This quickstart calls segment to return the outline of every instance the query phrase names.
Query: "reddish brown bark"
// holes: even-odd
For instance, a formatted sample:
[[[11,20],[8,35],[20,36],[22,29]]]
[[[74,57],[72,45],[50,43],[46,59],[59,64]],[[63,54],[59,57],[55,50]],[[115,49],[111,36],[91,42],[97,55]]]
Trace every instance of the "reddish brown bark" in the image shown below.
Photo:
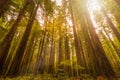
[[[36,14],[37,10],[39,6],[38,4],[37,6],[35,6],[34,10],[33,10],[29,20],[28,23],[28,24],[22,38],[20,43],[16,52],[16,54],[10,67],[10,69],[8,73],[8,75],[18,75],[19,73],[20,68],[20,64],[24,54],[25,48],[26,50],[26,45],[27,45],[30,34],[32,29],[32,25],[33,25]]]
[[[12,27],[3,40],[3,41],[0,45],[0,73],[2,71],[2,67],[8,54],[12,41],[12,40],[17,29],[17,27],[22,18],[24,14],[26,9],[27,9],[27,4],[24,5],[24,6],[20,11],[16,21],[15,22],[12,26]]]

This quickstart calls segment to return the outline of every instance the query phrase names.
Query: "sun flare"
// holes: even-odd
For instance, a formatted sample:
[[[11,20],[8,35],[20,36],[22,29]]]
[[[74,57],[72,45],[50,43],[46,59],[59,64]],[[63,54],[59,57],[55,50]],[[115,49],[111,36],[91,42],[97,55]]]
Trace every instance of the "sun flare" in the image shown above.
[[[100,12],[101,10],[101,8],[98,2],[96,1],[98,0],[89,0],[87,4],[87,5],[90,15],[92,22],[95,28],[97,33],[100,32],[98,31],[102,29],[100,28],[99,27],[99,26],[94,18],[94,12],[93,14],[94,10],[96,12]]]
[[[95,11],[93,10],[100,11],[101,7],[100,6],[96,0],[89,0],[87,4],[87,6],[90,12],[91,11]]]

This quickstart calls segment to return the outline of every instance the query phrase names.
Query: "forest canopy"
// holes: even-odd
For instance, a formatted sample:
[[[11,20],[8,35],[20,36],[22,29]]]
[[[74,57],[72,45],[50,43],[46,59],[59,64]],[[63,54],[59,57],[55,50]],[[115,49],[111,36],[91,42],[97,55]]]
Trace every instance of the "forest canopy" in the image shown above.
[[[31,76],[28,80],[39,80],[50,80],[85,80],[82,78],[86,78],[86,80],[91,80],[95,79],[102,80],[112,80],[120,78],[120,0],[1,0],[0,3],[0,78],[4,80],[4,79],[17,77],[22,76]],[[41,79],[45,77],[47,79]]]

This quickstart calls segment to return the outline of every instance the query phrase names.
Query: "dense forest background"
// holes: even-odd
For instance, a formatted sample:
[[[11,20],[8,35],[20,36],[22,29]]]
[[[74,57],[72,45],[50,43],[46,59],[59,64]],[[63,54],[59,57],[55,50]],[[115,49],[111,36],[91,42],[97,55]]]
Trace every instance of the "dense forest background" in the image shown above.
[[[0,0],[0,80],[14,80],[29,80],[95,80],[93,79],[102,80],[119,80],[120,74],[120,0]]]

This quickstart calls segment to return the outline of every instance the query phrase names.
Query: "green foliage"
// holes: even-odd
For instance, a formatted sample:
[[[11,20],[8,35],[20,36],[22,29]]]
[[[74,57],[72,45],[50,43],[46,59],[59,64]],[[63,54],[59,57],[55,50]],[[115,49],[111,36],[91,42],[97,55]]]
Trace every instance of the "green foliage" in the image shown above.
[[[11,3],[11,5],[15,7],[16,9],[20,9],[23,5],[25,1],[26,0],[12,0]]]
[[[71,60],[65,60],[60,63],[61,65],[70,66],[72,62]]]
[[[56,71],[56,74],[54,74],[55,78],[59,79],[60,80],[64,80],[68,78],[69,78],[68,75],[67,71],[66,73],[64,69],[60,68],[59,67]]]
[[[54,2],[53,2],[50,0],[44,0],[44,4],[46,13],[46,15],[48,15],[53,13],[53,10]]]
[[[86,74],[84,74],[80,77],[66,77],[68,76],[64,77],[61,77],[57,78],[52,76],[54,75],[48,74],[44,74],[42,75],[30,75],[24,76],[20,76],[13,78],[7,77],[4,79],[5,78],[0,78],[0,80],[109,80],[107,78],[100,76],[96,78],[92,78],[92,77]],[[116,79],[119,80],[120,78]],[[110,79],[113,80],[115,79]]]

